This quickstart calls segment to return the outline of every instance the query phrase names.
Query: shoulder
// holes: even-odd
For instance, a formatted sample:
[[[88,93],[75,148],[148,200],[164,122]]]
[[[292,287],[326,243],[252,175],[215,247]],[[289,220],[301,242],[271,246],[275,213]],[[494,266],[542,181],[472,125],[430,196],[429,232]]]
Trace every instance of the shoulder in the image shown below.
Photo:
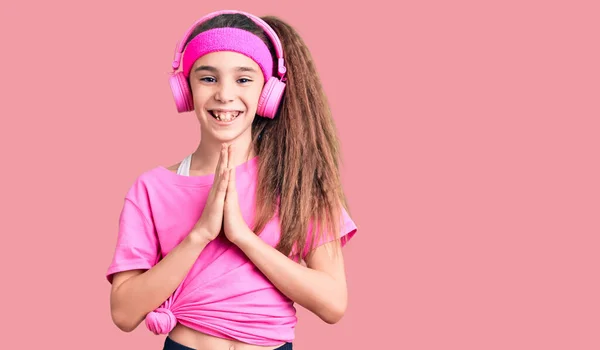
[[[165,166],[164,168],[174,173],[176,173],[181,163],[181,162],[168,166]]]
[[[146,196],[148,192],[154,189],[163,187],[169,183],[169,176],[176,174],[176,167],[174,172],[171,166],[167,167],[163,166],[156,166],[140,173],[129,180],[129,187],[127,191],[126,197],[133,199]]]

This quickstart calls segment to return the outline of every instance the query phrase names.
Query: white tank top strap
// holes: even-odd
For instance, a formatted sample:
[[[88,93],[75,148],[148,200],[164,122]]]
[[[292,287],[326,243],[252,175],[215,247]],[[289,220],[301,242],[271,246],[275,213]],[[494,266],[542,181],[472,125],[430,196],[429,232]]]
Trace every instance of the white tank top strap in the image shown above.
[[[178,175],[189,176],[190,167],[191,165],[191,161],[192,155],[190,154],[181,162],[178,168],[177,173]]]

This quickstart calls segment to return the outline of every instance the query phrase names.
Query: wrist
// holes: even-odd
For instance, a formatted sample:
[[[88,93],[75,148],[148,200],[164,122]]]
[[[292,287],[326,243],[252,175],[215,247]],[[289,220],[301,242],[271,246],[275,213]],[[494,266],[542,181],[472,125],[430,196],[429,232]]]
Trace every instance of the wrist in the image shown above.
[[[247,226],[244,230],[244,234],[237,235],[235,239],[231,242],[240,248],[242,250],[246,249],[248,247],[252,244],[252,240],[258,238],[254,232],[248,227]]]
[[[187,235],[186,239],[190,244],[200,246],[206,246],[211,241],[210,237],[210,234],[205,230],[201,228],[195,228]]]

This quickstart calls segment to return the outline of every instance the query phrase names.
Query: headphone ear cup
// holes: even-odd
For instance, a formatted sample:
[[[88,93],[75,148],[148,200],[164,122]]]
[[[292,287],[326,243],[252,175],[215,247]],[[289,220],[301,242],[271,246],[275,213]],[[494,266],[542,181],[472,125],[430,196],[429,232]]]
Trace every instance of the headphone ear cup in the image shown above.
[[[257,114],[263,117],[274,119],[282,99],[285,89],[286,84],[275,77],[271,77],[268,81],[263,88],[258,104],[257,109]]]
[[[191,92],[189,86],[185,77],[181,71],[170,76],[169,81],[170,85],[174,98],[178,113],[181,113],[191,111],[194,109],[193,100]]]

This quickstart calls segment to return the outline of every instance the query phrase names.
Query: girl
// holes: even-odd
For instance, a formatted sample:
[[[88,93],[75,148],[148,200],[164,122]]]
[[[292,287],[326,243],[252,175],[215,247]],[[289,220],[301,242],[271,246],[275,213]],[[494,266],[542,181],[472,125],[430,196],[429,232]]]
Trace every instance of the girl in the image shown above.
[[[179,113],[193,110],[201,126],[201,140],[196,150],[180,163],[169,167],[159,166],[140,175],[127,193],[120,217],[117,245],[105,278],[112,284],[110,301],[112,321],[123,331],[131,332],[142,322],[155,334],[167,334],[163,349],[249,350],[292,349],[296,319],[294,303],[298,303],[329,324],[339,321],[346,309],[347,295],[344,265],[341,248],[356,233],[356,226],[349,216],[339,174],[339,147],[333,121],[309,51],[297,33],[290,25],[275,17],[260,18],[238,11],[219,11],[203,17],[188,30],[177,49],[173,69],[177,71],[184,50],[181,71],[174,74],[170,81]]]

